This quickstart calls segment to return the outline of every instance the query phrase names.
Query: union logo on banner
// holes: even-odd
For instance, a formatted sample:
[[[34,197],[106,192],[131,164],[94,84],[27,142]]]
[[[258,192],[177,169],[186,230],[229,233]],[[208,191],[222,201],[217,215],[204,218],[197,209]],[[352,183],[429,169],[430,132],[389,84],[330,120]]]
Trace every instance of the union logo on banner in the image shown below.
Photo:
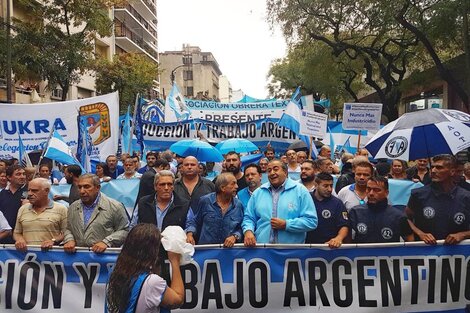
[[[106,140],[111,137],[110,120],[110,115],[108,106],[102,102],[81,106],[79,111],[80,119],[84,119],[87,127],[88,132],[92,139],[93,145],[98,145]]]

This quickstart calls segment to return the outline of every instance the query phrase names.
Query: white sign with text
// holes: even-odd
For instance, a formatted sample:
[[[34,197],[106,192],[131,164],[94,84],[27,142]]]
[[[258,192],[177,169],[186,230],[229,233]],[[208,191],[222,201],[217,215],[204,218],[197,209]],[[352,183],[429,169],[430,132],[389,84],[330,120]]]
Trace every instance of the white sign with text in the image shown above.
[[[300,124],[300,134],[320,138],[325,138],[327,126],[327,121],[328,117],[326,114],[318,113],[317,112],[304,110],[301,115]]]
[[[380,124],[382,112],[382,104],[378,103],[345,103],[343,110],[343,129],[348,130],[376,130],[380,129]]]

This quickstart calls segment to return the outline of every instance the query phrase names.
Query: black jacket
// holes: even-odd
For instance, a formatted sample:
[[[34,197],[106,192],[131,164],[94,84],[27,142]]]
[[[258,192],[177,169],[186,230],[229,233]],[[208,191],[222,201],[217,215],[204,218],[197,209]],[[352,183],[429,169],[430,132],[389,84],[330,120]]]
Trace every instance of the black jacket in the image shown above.
[[[166,214],[162,224],[162,229],[159,231],[163,231],[167,226],[180,226],[184,231],[186,222],[186,218],[189,208],[189,202],[181,199],[174,193],[174,198],[173,203],[171,203]],[[138,202],[138,223],[146,223],[157,224],[155,209],[156,211],[156,202],[155,195],[153,194],[142,197]]]

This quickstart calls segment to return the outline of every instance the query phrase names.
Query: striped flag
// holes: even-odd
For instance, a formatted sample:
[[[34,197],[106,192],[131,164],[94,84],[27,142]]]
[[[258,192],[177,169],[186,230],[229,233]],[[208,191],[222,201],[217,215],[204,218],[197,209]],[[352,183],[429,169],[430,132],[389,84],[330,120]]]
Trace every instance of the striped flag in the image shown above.
[[[62,136],[55,130],[54,130],[53,134],[48,143],[44,156],[52,160],[54,160],[63,164],[68,165],[74,164],[78,165],[82,167],[82,171],[86,172],[80,163],[75,157],[70,148],[64,140]]]

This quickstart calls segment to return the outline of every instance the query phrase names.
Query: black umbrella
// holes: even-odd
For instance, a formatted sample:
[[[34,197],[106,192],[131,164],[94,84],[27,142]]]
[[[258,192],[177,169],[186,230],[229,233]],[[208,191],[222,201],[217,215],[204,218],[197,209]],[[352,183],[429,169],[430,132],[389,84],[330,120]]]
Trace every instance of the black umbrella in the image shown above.
[[[301,140],[297,140],[288,146],[287,150],[302,151],[307,151],[308,153],[308,148],[306,143],[305,142]],[[323,143],[319,141],[314,140],[315,147],[318,149],[319,148],[324,145],[323,144]]]

